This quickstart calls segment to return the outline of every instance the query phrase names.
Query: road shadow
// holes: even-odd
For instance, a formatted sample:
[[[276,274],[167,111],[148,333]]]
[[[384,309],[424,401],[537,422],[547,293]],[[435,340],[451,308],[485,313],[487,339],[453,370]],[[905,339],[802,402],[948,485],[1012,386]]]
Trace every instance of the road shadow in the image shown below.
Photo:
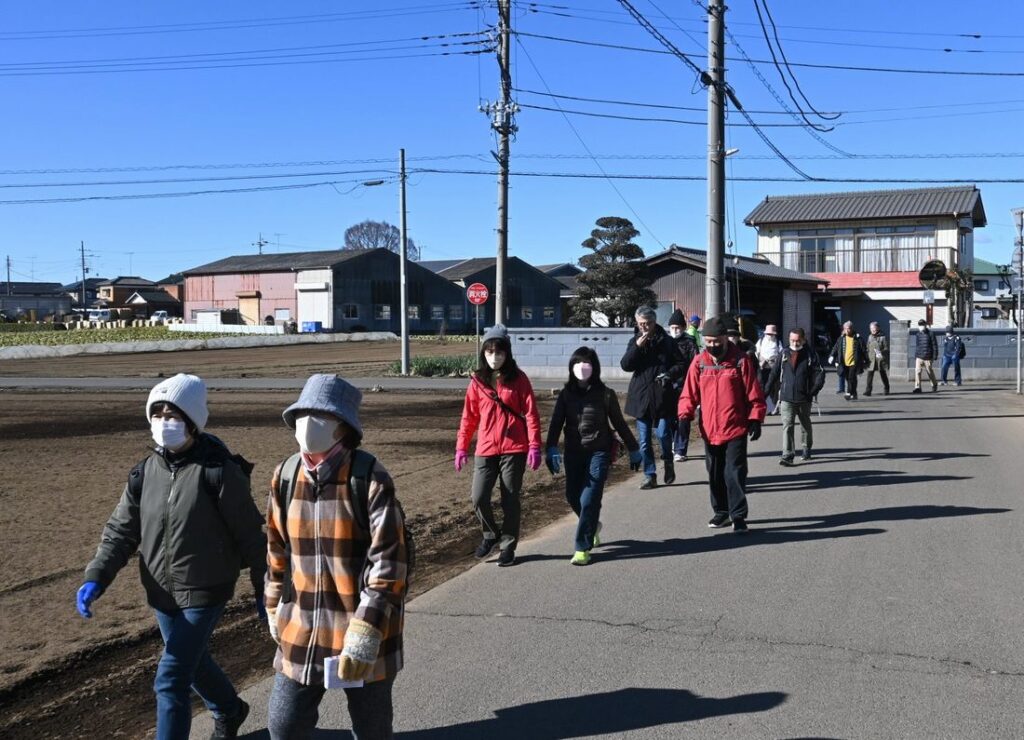
[[[583,696],[541,701],[495,710],[493,718],[434,728],[395,733],[395,739],[402,740],[561,740],[599,735],[618,736],[631,731],[716,717],[770,711],[785,702],[788,694],[781,692],[765,692],[739,695],[720,699],[699,696],[687,690],[627,688],[615,691]],[[349,730],[317,730],[311,736],[317,740],[352,740]],[[266,730],[238,736],[250,740],[265,740],[270,737]]]
[[[791,529],[803,530],[824,529],[878,522],[891,522],[1006,513],[1013,510],[1004,508],[985,508],[951,505],[914,505],[910,506],[888,507],[838,513],[829,515],[751,520],[751,524],[763,525],[768,524],[776,525],[771,531]]]
[[[875,459],[920,461],[924,462],[954,459],[991,457],[986,453],[948,452],[943,451],[927,452],[895,452],[886,446],[876,448],[831,448],[813,449],[812,461],[859,461]],[[780,453],[776,451],[764,451],[752,455],[748,454],[748,458],[753,457],[779,457]],[[866,452],[875,452],[879,454],[861,454]]]
[[[796,472],[773,476],[758,476],[748,480],[747,489],[748,494],[779,492],[790,492],[851,487],[866,487],[893,486],[946,481],[957,481],[972,480],[974,476],[907,474],[897,471],[869,470],[833,470],[816,468],[807,472]],[[800,462],[794,470],[798,470],[806,464]]]

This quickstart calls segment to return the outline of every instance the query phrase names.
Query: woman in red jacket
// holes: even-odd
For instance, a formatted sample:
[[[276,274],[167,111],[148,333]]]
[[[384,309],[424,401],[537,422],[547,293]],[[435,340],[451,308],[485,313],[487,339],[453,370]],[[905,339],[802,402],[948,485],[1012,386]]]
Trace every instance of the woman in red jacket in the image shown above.
[[[525,466],[537,471],[541,463],[540,421],[531,383],[513,360],[511,346],[505,326],[497,324],[485,334],[477,368],[467,389],[456,445],[455,469],[460,472],[468,460],[468,449],[473,436],[477,434],[472,491],[473,506],[483,528],[483,538],[475,553],[478,559],[485,559],[496,545],[500,545],[499,566],[506,567],[514,564],[520,525],[520,495]],[[495,522],[491,499],[495,483],[499,483],[504,520],[501,528]]]

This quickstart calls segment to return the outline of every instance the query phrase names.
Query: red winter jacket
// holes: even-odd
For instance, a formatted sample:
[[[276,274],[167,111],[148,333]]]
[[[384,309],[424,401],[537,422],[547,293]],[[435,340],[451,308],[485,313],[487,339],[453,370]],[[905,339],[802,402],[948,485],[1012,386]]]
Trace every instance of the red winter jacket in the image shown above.
[[[726,355],[719,363],[706,349],[699,353],[689,368],[678,405],[678,417],[690,420],[694,418],[697,406],[701,406],[700,421],[700,432],[705,441],[718,446],[746,434],[751,421],[763,422],[766,411],[766,404],[754,364],[748,355],[730,342]]]
[[[456,445],[457,450],[468,450],[474,434],[478,432],[475,455],[480,456],[526,453],[530,447],[541,447],[540,419],[531,384],[527,376],[520,370],[509,384],[499,381],[496,390],[473,376],[467,389]],[[492,397],[495,393],[511,411],[505,409]]]

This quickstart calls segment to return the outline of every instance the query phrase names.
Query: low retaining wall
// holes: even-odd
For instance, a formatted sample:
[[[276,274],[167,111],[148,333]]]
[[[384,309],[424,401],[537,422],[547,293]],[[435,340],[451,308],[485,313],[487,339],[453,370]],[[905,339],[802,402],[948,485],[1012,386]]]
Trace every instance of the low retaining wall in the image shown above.
[[[1017,356],[1016,329],[990,329],[962,328],[955,331],[963,340],[967,354],[961,361],[962,377],[966,380],[1015,380]],[[890,376],[911,382],[914,378],[914,348],[918,331],[915,325],[912,329],[909,321],[892,321],[890,325]],[[933,327],[940,355],[933,365],[937,378],[940,374],[942,345],[945,327]]]
[[[219,334],[254,335],[285,335],[284,326],[216,324],[177,323],[168,325],[168,330],[172,332],[203,332]]]
[[[592,348],[597,352],[601,365],[601,378],[606,379],[628,379],[632,375],[621,370],[620,361],[633,332],[631,328],[548,328],[540,330],[510,329],[509,333],[514,359],[529,377],[539,379],[564,379],[568,377],[568,363],[573,350],[584,345]]]
[[[203,339],[146,341],[65,345],[51,346],[25,345],[0,349],[0,360],[50,358],[87,355],[142,353],[213,349],[244,348],[319,343],[332,343],[370,341],[397,341],[399,337],[389,332],[367,332],[347,334],[306,334],[263,336],[258,335],[222,337]]]

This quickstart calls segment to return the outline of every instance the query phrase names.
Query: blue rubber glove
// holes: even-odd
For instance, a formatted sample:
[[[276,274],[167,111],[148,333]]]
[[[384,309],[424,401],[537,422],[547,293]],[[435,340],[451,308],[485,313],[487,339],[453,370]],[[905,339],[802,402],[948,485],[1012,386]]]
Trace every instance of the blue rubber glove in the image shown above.
[[[92,617],[92,613],[90,609],[91,604],[102,595],[103,589],[99,583],[94,581],[88,581],[81,586],[77,593],[77,609],[81,616],[88,619]]]
[[[561,468],[561,456],[557,447],[548,447],[546,454],[546,464],[549,470],[553,475],[559,473]]]
[[[629,452],[629,460],[630,470],[634,471],[638,471],[642,463],[642,453],[638,450]]]
[[[259,620],[264,623],[268,623],[268,618],[267,611],[265,607],[264,596],[262,593],[257,593],[255,599],[255,606]]]

